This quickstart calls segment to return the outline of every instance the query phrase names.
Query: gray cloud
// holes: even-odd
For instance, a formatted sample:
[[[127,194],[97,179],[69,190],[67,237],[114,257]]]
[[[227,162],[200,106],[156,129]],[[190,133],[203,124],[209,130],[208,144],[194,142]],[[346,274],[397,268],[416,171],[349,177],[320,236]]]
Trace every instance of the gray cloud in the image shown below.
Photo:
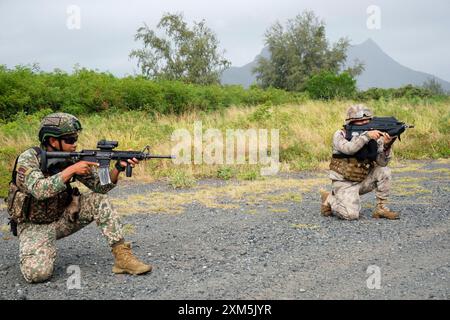
[[[182,12],[189,22],[205,19],[207,23],[217,34],[228,59],[238,66],[250,62],[263,46],[263,35],[266,29],[277,20],[283,23],[306,9],[314,10],[327,24],[327,33],[332,42],[347,35],[354,43],[359,43],[370,37],[376,41],[382,49],[402,64],[414,69],[434,74],[450,81],[450,63],[447,58],[450,54],[450,23],[447,16],[450,12],[450,4],[447,0],[423,1],[352,0],[334,1],[291,0],[265,1],[258,0],[244,1],[231,0],[216,2],[204,0],[189,1],[175,0],[139,0],[117,1],[62,0],[56,1],[45,0],[25,1],[1,0],[0,5],[0,63],[10,66],[38,62],[44,70],[59,68],[70,71],[75,63],[91,68],[111,72],[117,75],[132,74],[136,68],[135,62],[128,59],[129,50],[141,46],[132,40],[137,28],[144,22],[154,27],[164,12]],[[381,30],[370,30],[366,28],[367,7],[373,4],[381,8]],[[67,30],[67,6],[74,4],[81,8],[81,30]]]

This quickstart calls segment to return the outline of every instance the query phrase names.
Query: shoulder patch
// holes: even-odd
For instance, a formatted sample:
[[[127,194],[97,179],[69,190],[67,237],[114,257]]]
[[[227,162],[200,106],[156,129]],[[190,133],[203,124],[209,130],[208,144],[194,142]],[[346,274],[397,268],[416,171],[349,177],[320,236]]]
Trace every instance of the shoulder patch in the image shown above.
[[[25,176],[27,169],[28,168],[23,167],[19,167],[19,169],[18,167],[16,171],[17,173],[16,179],[18,183],[19,182],[23,184],[25,180]]]

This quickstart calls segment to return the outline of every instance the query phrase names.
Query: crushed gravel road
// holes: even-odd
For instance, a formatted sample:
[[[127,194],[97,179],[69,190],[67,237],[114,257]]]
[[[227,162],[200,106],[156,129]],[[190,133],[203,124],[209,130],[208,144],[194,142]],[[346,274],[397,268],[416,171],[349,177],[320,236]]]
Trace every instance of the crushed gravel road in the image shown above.
[[[153,272],[143,276],[113,275],[111,269],[113,260],[109,248],[94,224],[58,242],[58,256],[53,277],[48,282],[31,285],[23,281],[18,264],[18,240],[7,233],[5,205],[1,203],[0,222],[0,299],[450,299],[450,160],[434,161],[411,161],[394,168],[394,186],[391,208],[401,211],[401,219],[395,221],[377,220],[370,217],[375,201],[374,193],[363,196],[363,208],[360,221],[345,221],[320,215],[319,188],[330,188],[324,172],[310,172],[283,174],[278,176],[271,189],[272,180],[245,182],[240,181],[202,180],[196,188],[175,190],[164,182],[141,184],[126,182],[110,192],[111,199],[121,213],[128,213],[123,218],[128,240],[132,242],[134,253],[154,266]],[[81,289],[68,289],[71,278],[69,266],[78,266],[81,273]],[[165,213],[164,206],[175,208]],[[175,202],[189,200],[177,207]],[[159,209],[151,200],[159,203]],[[309,187],[302,190],[303,183]],[[238,189],[244,184],[247,189]]]

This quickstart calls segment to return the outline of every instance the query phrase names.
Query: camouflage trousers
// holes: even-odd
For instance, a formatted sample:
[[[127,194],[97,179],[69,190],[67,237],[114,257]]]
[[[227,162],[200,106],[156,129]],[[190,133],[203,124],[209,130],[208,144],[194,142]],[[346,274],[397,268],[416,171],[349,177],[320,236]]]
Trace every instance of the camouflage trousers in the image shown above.
[[[77,218],[71,220],[66,212],[59,220],[49,224],[43,224],[23,223],[18,225],[19,246],[20,254],[20,265],[21,271],[26,281],[30,283],[42,282],[50,278],[53,272],[54,264],[56,257],[56,240],[72,234],[94,221],[95,221],[110,246],[123,239],[122,225],[107,196],[103,194],[93,192],[80,195],[80,210]]]
[[[360,195],[362,195],[375,190],[378,203],[385,204],[388,199],[391,186],[391,170],[387,167],[376,166],[375,168],[371,170],[366,178],[361,182],[355,182],[344,180],[332,180],[332,192],[326,200],[331,206],[332,212],[340,218],[348,220],[358,219],[361,210],[360,199]]]

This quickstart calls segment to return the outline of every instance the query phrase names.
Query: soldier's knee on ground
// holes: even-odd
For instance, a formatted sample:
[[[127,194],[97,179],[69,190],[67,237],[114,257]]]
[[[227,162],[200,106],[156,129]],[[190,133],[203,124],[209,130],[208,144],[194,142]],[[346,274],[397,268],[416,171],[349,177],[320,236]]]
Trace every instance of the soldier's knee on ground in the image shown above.
[[[359,212],[355,210],[352,210],[343,206],[341,206],[334,212],[337,217],[338,217],[345,220],[355,220],[359,218]]]
[[[21,271],[24,278],[28,283],[38,283],[43,282],[47,280],[52,276],[53,272],[53,265],[42,266],[38,267],[34,267],[32,263],[29,264],[25,263],[21,265]]]

